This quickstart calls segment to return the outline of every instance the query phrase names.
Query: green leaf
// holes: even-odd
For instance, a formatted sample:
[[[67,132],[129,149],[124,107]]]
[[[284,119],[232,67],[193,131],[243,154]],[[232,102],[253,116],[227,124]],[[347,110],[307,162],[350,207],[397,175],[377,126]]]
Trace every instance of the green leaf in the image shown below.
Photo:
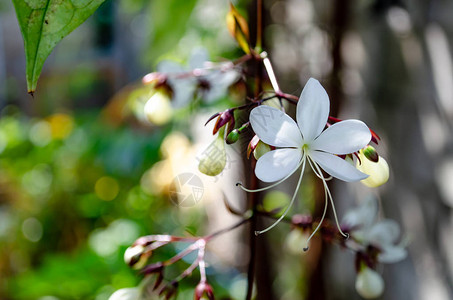
[[[23,35],[26,58],[26,74],[28,91],[31,95],[35,91],[38,79],[45,61],[55,46],[66,36],[85,21],[105,0],[12,0],[15,7],[17,18]]]

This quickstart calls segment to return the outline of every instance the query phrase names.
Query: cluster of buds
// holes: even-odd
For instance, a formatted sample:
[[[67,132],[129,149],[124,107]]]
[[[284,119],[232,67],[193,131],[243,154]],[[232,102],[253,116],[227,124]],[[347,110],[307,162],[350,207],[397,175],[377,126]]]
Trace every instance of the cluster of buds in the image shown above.
[[[198,268],[200,272],[200,281],[194,292],[194,299],[198,300],[205,296],[210,300],[214,299],[214,293],[212,287],[207,283],[206,272],[206,264],[204,260],[206,243],[211,237],[198,238],[184,237],[180,237],[168,235],[151,235],[141,237],[134,242],[124,253],[124,261],[133,269],[138,270],[145,276],[145,280],[140,288],[131,288],[119,290],[111,296],[110,300],[128,299],[130,293],[136,295],[135,299],[146,299],[151,295],[157,295],[168,300],[176,297],[178,289],[179,282],[183,279],[192,274],[193,271]],[[186,248],[168,260],[148,263],[154,251],[161,247],[175,242],[184,242],[189,244]],[[174,279],[169,282],[164,282],[164,276],[165,268],[179,261],[191,253],[197,251],[197,256],[193,263]],[[148,280],[153,276],[154,280]],[[124,298],[119,297],[125,294]]]

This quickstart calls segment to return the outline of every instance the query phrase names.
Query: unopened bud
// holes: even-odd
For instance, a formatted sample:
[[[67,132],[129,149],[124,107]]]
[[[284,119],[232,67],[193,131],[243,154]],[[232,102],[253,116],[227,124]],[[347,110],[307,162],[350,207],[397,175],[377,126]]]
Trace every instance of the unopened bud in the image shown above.
[[[379,159],[379,156],[376,150],[371,146],[369,146],[364,149],[363,148],[363,153],[366,158],[371,161],[377,163]]]
[[[221,113],[218,117],[213,129],[213,134],[215,134],[223,127],[227,124],[228,124],[228,131],[231,131],[234,127],[235,123],[234,114],[234,110],[230,109],[229,109]]]
[[[234,129],[227,135],[226,142],[228,144],[233,144],[238,141],[240,133],[238,129]]]
[[[298,228],[294,228],[296,229],[291,230],[289,234],[286,237],[285,244],[286,248],[289,252],[293,254],[299,255],[303,252],[301,250],[306,251],[309,249],[305,250],[305,249],[307,245],[307,241],[309,236],[309,232],[305,232]]]
[[[134,269],[139,269],[143,268],[146,264],[147,259],[149,255],[144,255],[144,251],[145,249],[146,248],[141,245],[136,245],[127,248],[124,254],[124,259],[125,263]]]
[[[199,163],[198,168],[200,172],[209,176],[215,176],[221,173],[225,167],[226,163],[226,152],[224,138],[224,126],[219,131],[219,135],[215,139],[201,155],[199,159]]]
[[[150,122],[156,125],[163,125],[170,121],[173,115],[173,109],[170,102],[170,98],[168,94],[164,93],[165,92],[158,91],[151,96],[144,106],[144,112],[149,122]]]
[[[133,300],[138,299],[140,295],[140,291],[139,288],[135,287],[133,288],[126,288],[120,289],[114,292],[109,298],[109,300]]]
[[[214,297],[214,293],[212,288],[208,283],[204,282],[200,282],[196,287],[194,293],[194,300],[207,299],[212,300],[216,299]]]
[[[360,296],[367,299],[371,299],[376,298],[382,295],[384,290],[384,282],[381,276],[375,271],[367,267],[363,267],[358,274],[356,280],[355,287]]]
[[[253,152],[255,159],[257,160],[262,156],[271,150],[271,147],[267,144],[266,144],[260,140],[256,146],[254,151]]]
[[[359,150],[359,155],[360,161],[358,161],[356,166],[358,170],[370,176],[360,182],[369,187],[377,187],[387,182],[389,177],[389,168],[388,164],[385,159],[381,156],[378,157],[378,161],[374,162],[368,159],[365,155],[363,150]]]

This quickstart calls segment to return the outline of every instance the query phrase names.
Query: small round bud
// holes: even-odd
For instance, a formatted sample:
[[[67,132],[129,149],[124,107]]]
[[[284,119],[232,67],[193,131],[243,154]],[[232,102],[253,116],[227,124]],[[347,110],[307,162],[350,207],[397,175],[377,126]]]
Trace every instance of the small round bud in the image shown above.
[[[256,160],[257,160],[262,156],[268,152],[271,151],[271,147],[267,144],[266,144],[260,140],[256,146],[256,147],[253,152],[253,154]]]
[[[285,242],[286,249],[291,253],[296,255],[301,254],[301,250],[306,251],[308,250],[307,244],[307,240],[309,236],[310,235],[300,229],[296,228],[292,230],[291,230],[289,234],[287,236]]]
[[[114,292],[109,298],[109,300],[133,300],[138,299],[140,295],[140,291],[139,288],[135,287],[133,288],[126,288],[120,289]]]
[[[359,153],[360,162],[358,161],[356,166],[358,170],[370,176],[360,182],[369,187],[377,187],[387,182],[389,177],[389,167],[385,159],[381,156],[378,157],[378,161],[374,162],[368,159],[365,155],[363,150],[360,150]]]
[[[145,247],[141,245],[136,245],[127,248],[124,254],[124,259],[125,263],[134,269],[139,269],[143,268],[146,264],[147,259],[149,255],[143,255],[144,253]]]
[[[239,131],[238,129],[234,129],[227,135],[226,142],[228,144],[233,144],[238,141],[240,132]]]
[[[358,274],[356,280],[355,287],[360,296],[367,299],[372,299],[381,296],[384,290],[384,282],[381,276],[375,271],[365,266]]]
[[[145,115],[149,122],[156,125],[163,125],[169,122],[173,115],[173,109],[171,105],[169,95],[163,92],[159,91],[152,95],[144,106],[144,111]]]
[[[194,293],[194,300],[198,300],[205,299],[213,300],[214,298],[214,292],[212,288],[208,283],[204,282],[200,282],[196,287]]]

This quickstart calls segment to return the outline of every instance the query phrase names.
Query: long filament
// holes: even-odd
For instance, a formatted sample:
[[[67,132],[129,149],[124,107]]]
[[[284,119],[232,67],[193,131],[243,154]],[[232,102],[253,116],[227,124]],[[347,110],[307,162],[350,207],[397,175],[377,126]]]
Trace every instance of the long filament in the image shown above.
[[[320,221],[315,229],[311,234],[307,240],[305,249],[304,247],[303,249],[304,251],[308,251],[309,247],[309,243],[312,238],[317,232],[320,228],[323,222],[326,215],[327,210],[328,206],[328,198],[327,191],[328,190],[324,189],[325,203],[324,209],[321,220]],[[318,177],[322,179],[323,177],[321,172],[319,177],[318,174],[314,167],[313,166],[310,158],[308,158],[309,162],[310,165],[313,171]]]
[[[294,172],[292,172],[282,179],[269,186],[253,190],[251,189],[249,189],[243,186],[241,182],[237,182],[236,185],[237,186],[238,186],[243,190],[247,192],[259,192],[267,190],[274,187],[278,185],[290,177]],[[299,163],[297,167],[294,169],[296,170],[300,167],[305,160],[305,156]]]
[[[323,184],[329,198],[331,204],[337,228],[341,235],[346,238],[349,238],[349,234],[343,232],[340,227],[336,211],[333,199],[330,191],[324,178],[323,176],[322,178]],[[318,171],[318,172],[322,172],[321,171],[318,165],[314,160],[313,163],[314,165]]]
[[[282,215],[271,225],[265,229],[260,231],[255,231],[255,235],[258,235],[266,232],[270,230],[276,226],[286,215],[289,211],[293,204],[296,198],[304,173],[306,162],[306,157],[304,152],[304,155],[302,159],[302,167],[301,174],[299,179],[294,193],[290,203],[287,207]]]

